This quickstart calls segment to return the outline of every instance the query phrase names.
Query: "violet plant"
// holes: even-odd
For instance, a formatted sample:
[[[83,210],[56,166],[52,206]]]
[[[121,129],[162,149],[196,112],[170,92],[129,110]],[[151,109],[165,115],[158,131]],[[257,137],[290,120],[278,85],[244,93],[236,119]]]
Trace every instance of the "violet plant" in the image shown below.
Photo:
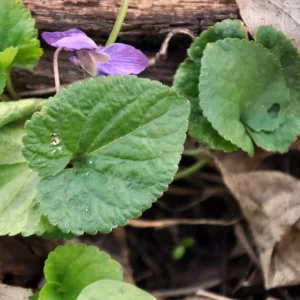
[[[85,233],[109,232],[115,227],[127,224],[128,220],[139,217],[163,193],[174,178],[183,149],[189,111],[189,101],[172,89],[157,82],[128,75],[139,73],[147,67],[149,61],[142,52],[129,45],[114,42],[125,17],[128,0],[124,0],[115,26],[106,46],[98,46],[79,29],[71,29],[64,32],[43,33],[42,37],[48,44],[57,48],[54,58],[54,69],[57,94],[49,99],[20,99],[14,89],[10,77],[11,67],[33,68],[42,54],[33,18],[20,0],[2,0],[0,13],[1,21],[11,26],[0,28],[0,142],[0,234],[29,236],[33,234],[51,239],[64,239]],[[66,246],[50,256],[45,268],[45,275],[48,283],[34,299],[99,299],[99,292],[105,300],[114,291],[123,290],[122,295],[113,295],[119,299],[129,299],[136,298],[150,300],[154,298],[142,291],[120,281],[122,277],[117,263],[110,260],[106,254],[95,254],[95,248]],[[70,61],[93,77],[74,84],[60,91],[59,74],[59,55],[60,51],[70,51]],[[63,268],[75,263],[74,270],[69,273]],[[81,266],[85,267],[89,264],[88,273],[81,273]]]
[[[129,0],[124,0],[114,28],[105,46],[99,46],[83,32],[75,28],[60,32],[44,32],[41,37],[51,46],[57,48],[53,64],[57,94],[49,99],[20,99],[13,87],[10,74],[12,68],[33,68],[42,54],[33,18],[20,0],[1,0],[0,20],[11,27],[0,27],[0,144],[0,235],[36,235],[48,238],[61,239],[86,233],[109,232],[115,227],[126,225],[129,220],[138,217],[158,199],[174,179],[182,153],[189,118],[189,132],[192,137],[214,150],[232,151],[240,149],[253,155],[255,145],[270,151],[286,152],[300,132],[300,106],[299,102],[300,60],[297,50],[283,34],[267,26],[259,28],[254,41],[250,41],[245,28],[240,21],[226,20],[213,26],[199,36],[190,47],[186,61],[180,66],[175,77],[173,89],[158,82],[135,77],[148,66],[148,60],[142,52],[131,46],[115,42],[126,14]],[[136,288],[123,283],[118,264],[94,248],[67,245],[58,249],[50,255],[45,267],[46,285],[35,299],[103,299],[108,299],[108,295],[122,299],[140,299],[149,300],[154,298]],[[83,69],[91,78],[72,84],[68,88],[60,90],[59,69],[59,53],[67,50],[70,54],[70,63]],[[113,294],[119,287],[126,292],[122,296]],[[78,276],[86,265],[90,266],[85,276]],[[76,261],[74,270],[66,267]]]
[[[300,131],[300,58],[297,50],[284,34],[268,26],[261,26],[257,31],[254,40],[250,40],[244,25],[239,20],[226,20],[216,24],[200,34],[195,40],[188,51],[188,57],[181,65],[177,71],[174,82],[174,87],[191,102],[191,113],[189,119],[189,133],[194,138],[211,149],[229,152],[240,149],[252,156],[256,146],[268,151],[285,153],[296,139]]]
[[[0,102],[1,146],[1,185],[0,234],[16,235],[20,233],[26,236],[36,234],[54,238],[58,235],[80,235],[84,233],[108,232],[117,226],[126,224],[130,219],[139,217],[167,188],[176,173],[183,148],[189,112],[189,102],[172,89],[157,82],[128,75],[139,73],[147,67],[149,61],[142,52],[129,45],[114,43],[119,29],[119,20],[124,18],[128,1],[124,1],[117,22],[109,39],[110,43],[104,47],[98,45],[83,32],[77,29],[72,29],[62,32],[44,32],[41,37],[50,45],[57,48],[54,58],[54,67],[57,90],[59,90],[59,72],[58,68],[60,51],[69,51],[71,63],[81,66],[86,73],[95,77],[76,83],[60,91],[47,101],[40,99],[23,99],[18,101],[4,101]],[[33,32],[28,43],[34,44],[37,48],[34,53],[41,53],[33,19],[19,0],[4,0],[4,14],[9,15],[13,10],[15,23],[12,27],[15,35],[20,36],[29,28]],[[18,21],[24,14],[30,26],[25,26]],[[5,51],[16,45],[7,43],[3,47]],[[32,115],[31,120],[27,120],[24,126],[21,121],[28,119]],[[5,100],[9,95],[3,93]]]
[[[61,50],[63,50],[71,52],[70,60],[74,65],[79,66],[88,74],[92,76],[111,75],[120,75],[138,74],[144,70],[148,65],[148,59],[142,52],[129,45],[118,43],[114,43],[105,47],[99,46],[83,32],[77,29],[72,29],[62,32],[44,32],[41,37],[50,45],[57,48],[54,59],[54,71],[57,91],[59,87],[58,56]]]

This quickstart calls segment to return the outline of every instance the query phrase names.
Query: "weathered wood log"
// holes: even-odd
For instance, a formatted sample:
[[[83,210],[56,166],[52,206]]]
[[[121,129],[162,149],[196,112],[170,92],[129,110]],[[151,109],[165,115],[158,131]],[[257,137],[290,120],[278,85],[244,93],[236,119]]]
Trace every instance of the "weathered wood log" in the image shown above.
[[[123,40],[136,42],[155,37],[156,40],[163,39],[166,33],[177,27],[184,27],[193,31],[198,32],[206,27],[219,20],[226,18],[236,18],[238,10],[234,0],[131,0],[125,24],[120,35]],[[25,5],[30,8],[37,21],[38,28],[42,30],[63,30],[68,28],[77,27],[91,34],[91,37],[106,38],[113,26],[120,6],[121,0],[31,0],[24,0]]]
[[[126,20],[119,37],[119,41],[131,44],[146,52],[150,58],[155,55],[167,33],[176,28],[186,28],[197,34],[216,22],[228,18],[238,18],[238,8],[234,0],[131,0]],[[65,30],[75,27],[83,30],[99,44],[105,43],[115,21],[121,1],[115,0],[23,0],[25,4],[32,12],[36,20],[37,28],[41,31]],[[53,86],[52,58],[54,50],[46,47],[45,53],[39,64],[34,70],[29,72],[17,71],[13,78],[20,90],[33,90]],[[184,59],[185,49],[190,41],[185,37],[176,39],[170,48],[170,55],[168,60],[148,69],[143,76],[160,80],[165,83],[170,83],[178,63]],[[60,58],[60,66],[62,82],[67,83],[83,78],[83,73],[75,69],[69,62],[66,54]]]

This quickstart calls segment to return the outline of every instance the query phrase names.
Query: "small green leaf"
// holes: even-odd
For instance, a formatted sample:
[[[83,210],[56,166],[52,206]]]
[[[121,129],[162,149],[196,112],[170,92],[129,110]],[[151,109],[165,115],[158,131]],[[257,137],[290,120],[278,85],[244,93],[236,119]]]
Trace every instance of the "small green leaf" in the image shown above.
[[[8,48],[13,47],[17,48],[18,50],[12,66],[23,68],[30,68],[34,67],[42,53],[39,40],[37,38],[38,33],[34,26],[35,26],[35,22],[31,15],[30,11],[24,7],[24,4],[19,0],[1,0],[0,21],[0,51],[3,51]]]
[[[52,224],[57,224],[62,231],[80,234],[84,232],[93,233],[97,231],[107,232],[118,225],[125,225],[129,219],[138,217],[146,209],[162,194],[175,175],[185,139],[189,109],[188,101],[169,88],[159,83],[131,76],[112,76],[91,79],[62,91],[50,100],[42,114],[35,112],[31,121],[26,124],[27,134],[23,139],[25,147],[23,152],[31,167],[44,176],[48,176],[41,181],[38,188],[38,199],[41,204],[41,211],[47,215]],[[64,169],[69,163],[71,168]]]
[[[199,104],[199,92],[198,87],[199,83],[200,69],[196,64],[191,58],[187,58],[180,66],[177,71],[174,80],[174,86],[177,91],[182,95],[189,99],[191,106],[191,110],[189,118],[189,134],[195,139],[204,144],[209,146],[210,149],[227,151],[229,152],[233,151],[237,149],[233,144],[221,137],[204,116]]]
[[[5,70],[11,66],[14,61],[18,51],[18,48],[14,47],[8,47],[10,48],[6,48],[3,52],[0,52],[0,67],[4,70]]]
[[[223,20],[225,21],[219,22],[208,28],[208,30],[202,32],[195,40],[188,51],[189,58],[190,56],[198,66],[201,66],[201,60],[203,56],[203,53],[206,47],[209,43],[213,43],[220,40],[227,38],[232,38],[247,39],[247,30],[244,24],[239,20]]]
[[[185,238],[184,238],[181,244],[185,247],[188,248],[192,247],[195,243],[195,238],[193,237],[187,237]]]
[[[290,146],[296,139],[300,131],[300,58],[297,50],[284,34],[269,26],[260,26],[256,33],[256,42],[261,44],[272,52],[280,61],[288,89],[289,87],[291,102],[287,114],[286,120],[283,125],[282,125],[272,133],[264,132],[257,133],[249,129],[249,133],[252,137],[257,145],[269,151],[278,151],[282,153],[287,152]]]
[[[25,119],[26,117],[30,117],[34,112],[40,110],[42,107],[46,102],[45,100],[41,99],[27,99],[23,100],[6,102],[0,102],[0,128],[5,125],[12,122]]]
[[[47,283],[40,292],[40,296],[39,300],[72,300],[76,299],[84,288],[99,280],[107,279],[116,280],[114,281],[122,280],[122,274],[120,265],[109,257],[106,253],[99,251],[97,247],[91,246],[87,246],[83,244],[75,245],[70,244],[57,247],[54,252],[50,253],[45,265],[44,271]]]
[[[186,251],[186,248],[182,245],[180,244],[179,246],[175,247],[172,253],[172,258],[175,260],[180,260],[184,255]]]
[[[0,235],[15,235],[21,233],[25,236],[36,234],[42,234],[46,231],[36,198],[36,187],[40,179],[37,173],[28,168],[27,163],[21,153],[22,141],[22,137],[26,131],[20,126],[14,126],[8,125],[0,129],[0,216]]]
[[[200,105],[204,114],[219,133],[221,135],[251,155],[253,155],[254,149],[252,142],[246,130],[248,127],[257,132],[263,131],[271,131],[279,127],[285,120],[286,114],[290,103],[289,96],[289,92],[286,85],[280,63],[277,58],[262,46],[246,40],[234,39],[225,39],[209,45],[206,49],[203,55],[200,79]],[[275,115],[272,110],[276,104],[279,108]]]
[[[157,300],[154,297],[142,290],[130,284],[118,281],[110,280],[102,280],[94,283],[86,287],[81,293],[78,298],[78,300]]]
[[[201,62],[205,48],[209,43],[213,43],[218,40],[228,38],[228,37],[246,39],[247,37],[247,33],[243,23],[239,20],[225,20],[212,26],[207,30],[201,33],[199,37],[195,39],[188,51],[189,58],[181,64],[175,76],[174,83],[175,88],[183,95],[189,99],[191,103],[191,111],[189,121],[189,131],[190,135],[201,143],[208,145],[210,149],[217,150],[222,150],[228,152],[234,151],[238,148],[230,142],[219,135],[217,131],[213,128],[211,124],[203,114],[202,110],[199,105],[199,81]]]

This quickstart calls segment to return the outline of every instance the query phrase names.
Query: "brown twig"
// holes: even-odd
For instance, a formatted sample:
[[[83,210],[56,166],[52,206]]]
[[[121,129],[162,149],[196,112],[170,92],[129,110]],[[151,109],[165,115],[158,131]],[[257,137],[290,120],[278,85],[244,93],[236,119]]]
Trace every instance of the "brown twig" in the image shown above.
[[[203,225],[224,226],[231,226],[240,222],[240,219],[225,220],[207,219],[164,219],[160,220],[130,220],[128,223],[129,226],[140,228],[165,228],[178,225]]]
[[[46,88],[32,91],[25,91],[20,93],[20,96],[23,98],[32,97],[41,96],[49,94],[55,94],[56,92],[56,88],[54,87],[48,87],[50,88]],[[64,84],[59,87],[64,88],[65,88],[69,86],[71,84]]]
[[[169,32],[164,41],[158,53],[152,58],[151,58],[149,62],[149,66],[153,66],[162,58],[166,58],[168,53],[168,49],[170,41],[175,35],[177,35],[181,34],[189,36],[192,40],[196,37],[195,36],[190,30],[182,28],[178,28]]]
[[[217,278],[216,279],[212,279],[204,282],[196,286],[185,287],[176,289],[160,290],[152,291],[150,292],[153,296],[157,298],[176,297],[196,294],[199,289],[206,289],[211,288],[221,283],[221,279]]]
[[[215,300],[233,300],[233,298],[230,298],[223,296],[218,295],[214,293],[203,290],[198,290],[200,291],[197,291],[196,295],[199,296],[204,297],[208,299]]]
[[[235,224],[234,231],[237,238],[248,255],[255,265],[259,268],[261,268],[260,261],[252,247],[250,242],[249,242],[247,237],[241,224]]]
[[[181,212],[189,209],[199,204],[200,203],[205,201],[213,197],[220,196],[224,198],[230,196],[229,192],[226,188],[222,187],[211,187],[213,188],[208,188],[204,189],[204,191],[199,190],[197,195],[192,194],[192,191],[197,191],[192,189],[190,194],[186,193],[187,194],[182,194],[185,196],[196,196],[195,200],[193,200],[186,204],[176,208],[169,207],[166,203],[160,202],[161,201],[156,202],[157,205],[162,208],[170,212]],[[174,194],[176,194],[176,190],[174,190]],[[178,193],[177,195],[181,195],[181,194]]]

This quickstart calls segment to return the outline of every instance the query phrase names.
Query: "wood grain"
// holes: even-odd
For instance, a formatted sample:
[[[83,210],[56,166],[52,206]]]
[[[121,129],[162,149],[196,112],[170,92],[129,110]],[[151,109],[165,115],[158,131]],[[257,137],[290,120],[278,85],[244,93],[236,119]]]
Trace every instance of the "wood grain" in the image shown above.
[[[216,22],[225,19],[238,17],[238,8],[234,0],[131,0],[127,17],[119,37],[119,41],[131,44],[141,49],[151,58],[155,55],[167,33],[176,28],[186,28],[197,34]],[[31,11],[36,21],[37,28],[41,31],[65,30],[75,27],[83,30],[99,44],[104,44],[112,28],[120,6],[121,0],[22,0]],[[14,80],[20,91],[38,89],[53,86],[52,58],[54,50],[42,44],[45,49],[45,53],[38,66],[31,72],[18,71],[14,73]],[[184,60],[186,49],[191,41],[187,37],[179,36],[171,43],[169,60],[148,69],[142,76],[156,79],[168,84],[172,82],[173,75],[180,61]],[[60,60],[60,66],[62,82],[67,83],[83,78],[83,74],[69,63],[66,53]]]

